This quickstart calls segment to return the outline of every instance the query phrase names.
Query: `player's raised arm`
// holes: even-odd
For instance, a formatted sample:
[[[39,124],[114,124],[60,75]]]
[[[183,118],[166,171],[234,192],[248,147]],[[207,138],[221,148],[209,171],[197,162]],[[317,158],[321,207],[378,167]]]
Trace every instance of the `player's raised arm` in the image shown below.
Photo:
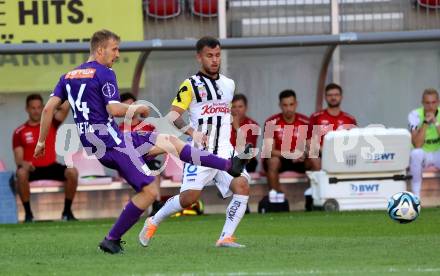
[[[39,157],[43,155],[44,155],[45,144],[46,138],[48,134],[50,126],[51,126],[54,115],[56,109],[59,108],[62,102],[60,98],[58,97],[50,97],[44,108],[42,112],[40,127],[40,131],[38,140],[34,153],[34,157],[38,158]]]

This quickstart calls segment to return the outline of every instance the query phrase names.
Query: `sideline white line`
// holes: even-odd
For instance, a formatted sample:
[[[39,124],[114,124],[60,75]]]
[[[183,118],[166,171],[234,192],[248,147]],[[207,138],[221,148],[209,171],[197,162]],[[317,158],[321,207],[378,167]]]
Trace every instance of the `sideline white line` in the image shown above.
[[[424,268],[420,267],[416,268],[401,269],[393,267],[388,268],[375,270],[319,270],[321,269],[303,270],[282,271],[274,272],[263,272],[265,271],[255,273],[245,272],[240,272],[218,273],[208,273],[207,275],[215,276],[220,275],[236,276],[259,275],[274,275],[272,276],[281,275],[303,275],[305,274],[310,275],[333,274],[337,275],[342,274],[353,274],[366,273],[370,274],[379,273],[391,273],[389,274],[413,272],[428,273],[440,272],[440,268]],[[196,273],[190,275],[201,275]]]

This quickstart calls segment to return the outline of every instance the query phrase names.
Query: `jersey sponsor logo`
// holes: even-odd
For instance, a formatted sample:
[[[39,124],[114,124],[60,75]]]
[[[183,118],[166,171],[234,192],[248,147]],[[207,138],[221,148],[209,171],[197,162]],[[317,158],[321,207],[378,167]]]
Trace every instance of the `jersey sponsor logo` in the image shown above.
[[[440,142],[440,137],[433,139],[428,139],[424,142],[429,145],[435,144],[439,144]]]
[[[93,78],[96,70],[95,68],[88,68],[84,69],[79,69],[68,72],[65,76],[65,79],[80,79],[89,78]]]
[[[28,132],[24,133],[25,138],[26,142],[26,143],[31,144],[34,142],[33,133],[31,132]]]
[[[217,104],[213,103],[215,104],[207,104],[201,107],[202,111],[201,115],[211,115],[221,113],[225,114],[230,113],[230,109],[228,105],[224,103]]]
[[[116,91],[116,90],[115,86],[111,83],[110,82],[106,82],[103,86],[102,88],[102,92],[105,97],[111,98],[115,95]]]

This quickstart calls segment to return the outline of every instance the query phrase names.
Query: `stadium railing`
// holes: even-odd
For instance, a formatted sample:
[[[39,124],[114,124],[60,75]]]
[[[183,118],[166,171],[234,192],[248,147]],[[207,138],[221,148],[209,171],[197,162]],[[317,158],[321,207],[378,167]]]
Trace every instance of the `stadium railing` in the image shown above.
[[[181,7],[178,14],[174,8],[175,4],[168,0],[149,0],[144,2],[144,8],[147,14],[153,14],[146,17],[146,39],[159,38],[176,39],[190,37],[198,37],[206,34],[221,36],[219,29],[221,24],[227,30],[226,37],[246,37],[325,34],[333,33],[333,25],[338,25],[339,32],[377,32],[418,30],[439,28],[440,24],[440,12],[436,0],[226,0],[225,5],[221,6],[219,0],[173,0]],[[151,3],[157,7],[161,7],[162,15],[164,10],[173,15],[168,17],[155,16]],[[226,20],[221,20],[222,16],[216,17],[216,15],[224,15]]]
[[[362,33],[343,33],[332,35],[316,35],[294,36],[267,37],[249,38],[233,38],[221,39],[222,49],[226,50],[231,49],[249,49],[272,48],[297,47],[327,46],[326,50],[323,56],[319,75],[317,76],[316,103],[316,111],[322,108],[324,86],[327,79],[327,75],[329,67],[337,46],[346,45],[383,44],[421,42],[440,41],[440,29],[433,30],[427,30],[396,32]],[[156,39],[132,42],[122,42],[120,46],[120,51],[133,52],[140,52],[135,68],[132,80],[131,91],[134,95],[138,95],[142,72],[144,71],[144,66],[151,52],[156,51],[193,51],[196,41],[196,39],[168,40]],[[0,44],[0,55],[26,54],[71,53],[86,53],[90,50],[88,43],[29,43],[25,44]]]

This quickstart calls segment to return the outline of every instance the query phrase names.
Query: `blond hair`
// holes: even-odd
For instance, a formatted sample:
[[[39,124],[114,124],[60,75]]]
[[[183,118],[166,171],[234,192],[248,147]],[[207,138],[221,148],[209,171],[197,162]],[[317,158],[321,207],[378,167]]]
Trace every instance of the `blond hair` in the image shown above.
[[[105,46],[107,44],[108,40],[113,39],[119,42],[120,41],[120,37],[116,34],[108,30],[104,29],[97,31],[92,35],[90,43],[90,52],[91,54],[95,53],[98,48],[101,47]]]
[[[435,95],[437,99],[439,99],[439,95],[437,90],[433,88],[428,88],[423,91],[423,95],[422,98],[423,98],[428,95]]]

